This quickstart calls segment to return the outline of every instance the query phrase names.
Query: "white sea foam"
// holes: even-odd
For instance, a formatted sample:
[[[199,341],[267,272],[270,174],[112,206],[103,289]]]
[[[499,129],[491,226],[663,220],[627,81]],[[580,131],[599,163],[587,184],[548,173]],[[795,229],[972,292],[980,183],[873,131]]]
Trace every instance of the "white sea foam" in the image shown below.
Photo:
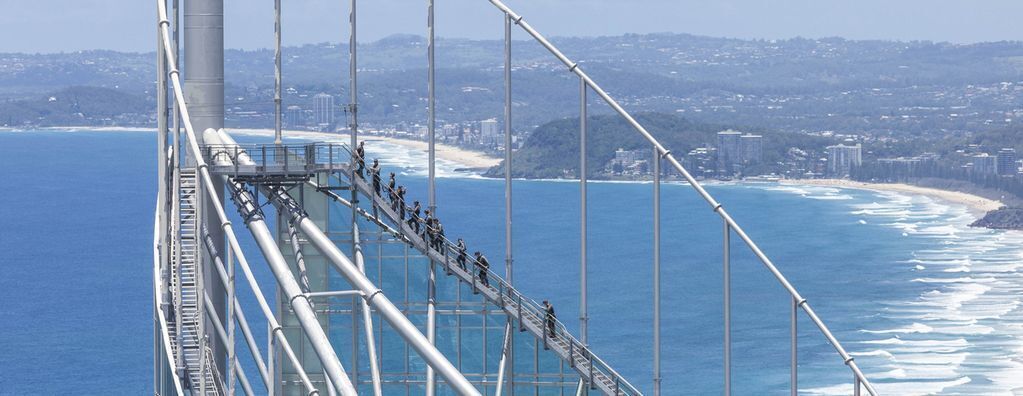
[[[806,198],[820,200],[850,200],[854,199],[851,195],[831,194],[826,194],[824,195],[807,195]]]
[[[917,381],[895,382],[875,383],[874,385],[879,393],[904,396],[927,395],[931,395],[939,393],[948,388],[963,385],[971,382],[971,377],[965,376],[946,381]],[[853,393],[853,388],[852,384],[846,383],[831,386],[805,389],[800,392],[810,395],[848,395]]]
[[[902,327],[893,329],[879,330],[861,330],[861,332],[875,334],[891,334],[896,333],[900,334],[917,333],[927,333],[933,331],[933,328],[924,324],[918,323],[914,323],[911,325],[906,327]]]
[[[905,369],[898,368],[887,372],[883,372],[871,375],[870,378],[872,380],[897,379],[907,378],[907,374]]]
[[[975,218],[966,207],[928,198],[886,192],[875,194],[873,202],[851,203],[849,213],[861,224],[893,228],[919,245],[921,240],[928,248],[913,250],[911,259],[900,261],[915,272],[911,282],[930,287],[912,300],[883,302],[880,316],[895,324],[888,328],[862,329],[862,333],[877,337],[859,342],[863,348],[852,353],[861,360],[861,366],[876,370],[868,375],[881,393],[907,395],[944,393],[981,394],[1006,394],[1023,389],[1023,360],[1016,357],[1023,354],[1023,282],[1023,233],[972,228],[968,226]],[[810,394],[849,394],[851,390],[848,383],[806,390]]]
[[[935,340],[908,340],[897,337],[891,337],[886,339],[861,341],[860,344],[885,345],[897,345],[892,351],[910,351],[917,352],[934,350],[935,348],[944,347],[959,349],[970,346],[966,339],[962,338]]]

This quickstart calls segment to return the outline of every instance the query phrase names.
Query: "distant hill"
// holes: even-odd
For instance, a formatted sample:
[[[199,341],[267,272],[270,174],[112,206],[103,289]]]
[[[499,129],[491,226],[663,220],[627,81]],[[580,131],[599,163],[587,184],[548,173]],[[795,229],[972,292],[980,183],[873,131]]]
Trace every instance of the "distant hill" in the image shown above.
[[[551,39],[624,105],[635,111],[677,112],[698,122],[755,126],[788,131],[840,131],[924,135],[939,133],[990,130],[1004,126],[1005,113],[1020,112],[1023,82],[1023,42],[960,44],[927,42],[857,41],[837,38],[772,40],[747,40],[676,34],[631,35],[580,38],[556,37]],[[82,51],[57,54],[0,54],[0,98],[29,99],[70,86],[95,86],[119,90],[142,97],[151,97],[155,78],[155,54]],[[360,45],[361,119],[366,123],[422,123],[426,117],[426,39],[412,35],[397,35]],[[438,119],[450,122],[472,121],[500,116],[503,87],[501,40],[438,39],[437,46]],[[553,119],[574,115],[578,81],[545,50],[533,41],[516,41],[513,46],[515,128],[531,129]],[[285,95],[285,105],[308,106],[309,98],[322,91],[338,95],[338,106],[346,95],[348,44],[324,43],[284,48],[284,84],[296,91]],[[265,113],[272,110],[273,50],[227,50],[225,57],[229,122],[265,122],[230,118],[231,111]]]
[[[540,126],[529,135],[522,148],[515,152],[512,164],[513,177],[532,178],[578,178],[579,162],[579,118],[567,118],[550,122]],[[633,150],[650,149],[652,155],[652,146],[618,115],[601,115],[587,118],[588,177],[595,177],[598,171],[613,158],[617,149]],[[642,113],[634,115],[636,119],[680,160],[692,149],[705,145],[716,146],[716,133],[730,128],[721,125],[698,123],[673,114],[657,113]],[[834,142],[829,139],[792,133],[759,130],[754,132],[764,135],[764,163],[768,164],[762,171],[771,171],[771,164],[777,162],[789,147],[819,150]],[[504,162],[487,171],[485,175],[491,177],[501,177],[504,173]]]
[[[119,90],[97,87],[79,87],[67,88],[28,99],[0,101],[0,126],[16,127],[28,124],[39,126],[120,125],[140,125],[149,121],[148,114],[153,111],[152,99],[130,94]]]

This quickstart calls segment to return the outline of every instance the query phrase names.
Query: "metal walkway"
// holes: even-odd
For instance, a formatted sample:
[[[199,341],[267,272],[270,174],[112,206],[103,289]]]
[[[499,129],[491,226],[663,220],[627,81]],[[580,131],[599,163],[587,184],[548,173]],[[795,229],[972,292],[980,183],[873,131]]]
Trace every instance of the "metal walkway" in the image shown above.
[[[349,166],[345,165],[341,174],[363,197],[370,198],[376,212],[383,214],[383,219],[376,217],[377,224],[402,237],[414,248],[435,262],[441,264],[446,274],[471,287],[475,293],[480,294],[517,322],[519,331],[530,333],[559,358],[569,364],[592,389],[598,389],[606,395],[642,395],[637,389],[571,334],[560,321],[555,320],[555,335],[551,338],[545,328],[545,310],[541,305],[525,296],[492,271],[487,274],[489,286],[484,286],[475,273],[474,261],[470,256],[467,260],[467,270],[463,270],[457,263],[455,244],[444,237],[441,252],[434,249],[390,207],[390,202],[383,197],[375,194],[371,185],[361,177],[353,177]],[[336,197],[331,186],[318,186],[320,190]],[[373,218],[365,208],[360,208],[360,214]]]
[[[347,146],[335,143],[311,143],[307,144],[269,145],[210,144],[199,146],[203,157],[210,166],[211,173],[229,177],[235,180],[257,182],[269,180],[302,182],[319,174],[338,172],[346,163],[348,155]],[[239,160],[244,156],[245,161]]]

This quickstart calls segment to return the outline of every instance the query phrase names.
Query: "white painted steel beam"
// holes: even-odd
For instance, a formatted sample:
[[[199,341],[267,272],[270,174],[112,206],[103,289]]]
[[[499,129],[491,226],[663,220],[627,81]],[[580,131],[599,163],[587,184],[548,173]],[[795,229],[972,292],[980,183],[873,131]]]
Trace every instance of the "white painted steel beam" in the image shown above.
[[[286,192],[278,191],[270,195],[278,206],[279,213],[289,213],[293,221],[306,237],[338,270],[341,274],[354,288],[363,292],[366,300],[392,327],[449,385],[453,390],[462,395],[480,395],[478,391],[411,322],[388,298],[385,294],[370,281],[358,268],[330,239],[319,227],[300,210],[292,210],[298,206]]]
[[[799,305],[840,356],[860,383],[871,395],[876,396],[877,392],[841,344],[806,301],[759,247],[727,212],[681,164],[657,139],[601,87],[584,72],[580,66],[565,55],[545,37],[536,30],[519,15],[512,10],[500,0],[487,0],[510,17],[514,22],[567,67],[569,72],[576,74],[618,114],[649,142],[655,147],[656,151],[668,161],[683,177],[748,247],[794,299],[799,300]]]
[[[287,300],[287,305],[291,307],[310,345],[313,349],[332,383],[342,395],[348,396],[357,394],[330,341],[316,316],[309,299],[302,291],[283,255],[278,248],[262,216],[253,211],[259,210],[249,193],[239,184],[231,183],[229,187],[236,204],[244,216],[248,218],[248,227],[275,277],[282,292]]]
[[[370,362],[371,377],[375,396],[381,396],[382,392],[381,378],[375,343],[373,322],[369,305],[365,298],[360,298],[362,316],[366,338],[368,355]],[[353,235],[355,246],[355,254],[356,264],[360,272],[366,273],[359,229],[357,222],[353,229]],[[360,291],[359,296],[365,296]]]

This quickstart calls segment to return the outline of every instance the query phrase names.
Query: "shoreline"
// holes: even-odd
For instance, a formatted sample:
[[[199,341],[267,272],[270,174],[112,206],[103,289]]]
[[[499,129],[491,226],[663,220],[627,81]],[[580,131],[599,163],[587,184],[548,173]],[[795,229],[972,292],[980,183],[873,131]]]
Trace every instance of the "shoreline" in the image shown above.
[[[824,186],[886,192],[896,192],[929,197],[956,204],[966,206],[977,219],[983,218],[986,213],[1000,208],[1004,206],[1002,202],[967,193],[896,183],[870,183],[841,179],[792,179],[779,181],[779,184],[794,185]]]
[[[500,164],[501,159],[489,156],[483,153],[441,143],[435,143],[435,151],[437,158],[443,160],[459,164],[461,168],[482,172],[489,168]],[[156,132],[155,128],[138,127],[96,126],[62,126],[60,127],[44,127],[32,129],[33,130],[65,132],[134,132],[149,133]],[[398,145],[411,150],[422,151],[428,150],[428,142],[367,134],[362,136],[366,142],[380,141],[390,144]],[[314,131],[296,130],[282,130],[285,138],[293,137],[311,139],[348,139],[350,135],[344,134]],[[226,128],[228,132],[244,135],[273,137],[273,129],[248,128]],[[12,128],[2,130],[15,132],[23,130]]]
[[[440,143],[435,143],[435,151],[437,158],[459,164],[465,168],[474,169],[484,169],[498,165],[502,160],[482,153]],[[411,150],[424,151],[428,150],[428,142],[367,134],[359,136],[366,142],[379,141],[404,147]],[[334,133],[313,131],[285,130],[281,132],[285,137],[312,138],[350,139],[350,135],[342,133]],[[233,128],[228,128],[228,132],[242,134],[272,137],[274,132],[272,129]]]
[[[777,184],[821,186],[856,189],[883,192],[896,192],[929,197],[956,204],[966,206],[977,219],[983,218],[989,212],[1005,206],[1001,201],[990,199],[967,193],[898,183],[870,183],[841,179],[782,179]],[[453,162],[465,168],[476,171],[481,174],[486,169],[500,164],[501,160],[482,153],[440,143],[435,143],[437,159]],[[81,131],[106,132],[140,132],[149,133],[154,132],[156,128],[103,126],[64,126],[40,128],[35,130],[70,132]],[[411,150],[424,151],[428,150],[428,142],[368,134],[364,136],[366,141],[379,141],[404,147]],[[311,139],[347,139],[350,135],[315,131],[287,130],[282,132],[288,137]],[[248,128],[229,128],[230,132],[246,135],[271,137],[274,131],[270,129]],[[618,182],[644,182],[641,180],[623,180]],[[4,131],[19,131],[15,128],[3,128]],[[740,179],[734,183],[744,183]]]

